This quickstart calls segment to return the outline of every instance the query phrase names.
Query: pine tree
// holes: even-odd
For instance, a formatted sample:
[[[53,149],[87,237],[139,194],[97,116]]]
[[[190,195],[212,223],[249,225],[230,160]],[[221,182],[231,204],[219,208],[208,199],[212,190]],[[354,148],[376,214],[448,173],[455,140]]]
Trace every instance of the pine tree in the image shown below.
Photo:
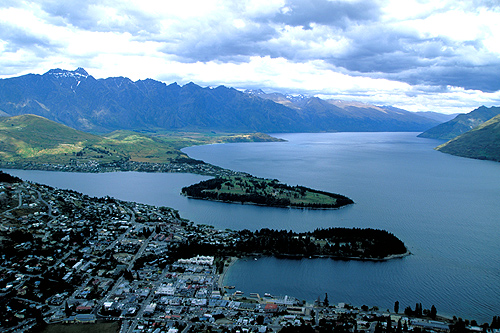
[[[415,316],[420,317],[421,317],[423,312],[422,309],[422,304],[420,303],[416,303],[415,309],[414,314],[415,312]]]
[[[494,316],[492,322],[490,326],[491,329],[499,329],[500,327],[500,317],[496,316]]]
[[[414,315],[412,314],[414,313],[410,306],[407,306],[404,311],[404,314],[408,316]]]
[[[401,317],[398,321],[396,331],[396,333],[402,333],[402,322]]]
[[[392,328],[392,320],[390,316],[388,316],[387,319],[387,323],[386,332],[391,333],[393,331]]]
[[[399,309],[399,301],[396,301],[394,305],[394,312],[397,313],[398,313]]]
[[[433,304],[430,311],[430,317],[433,319],[435,319],[437,315],[437,311],[435,306]]]
[[[72,312],[69,306],[67,301],[65,302],[65,306],[64,310],[67,317],[70,317],[72,313]]]

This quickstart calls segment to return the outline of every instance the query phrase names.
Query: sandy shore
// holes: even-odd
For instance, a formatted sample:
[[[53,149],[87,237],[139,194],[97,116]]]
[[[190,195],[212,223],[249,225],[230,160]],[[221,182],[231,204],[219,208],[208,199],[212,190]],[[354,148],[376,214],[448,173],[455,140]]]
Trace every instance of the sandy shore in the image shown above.
[[[229,269],[237,262],[238,258],[236,257],[230,257],[229,262],[229,263],[226,267],[226,263],[224,266],[223,273],[219,275],[218,284],[220,289],[224,288],[223,283],[224,279]]]

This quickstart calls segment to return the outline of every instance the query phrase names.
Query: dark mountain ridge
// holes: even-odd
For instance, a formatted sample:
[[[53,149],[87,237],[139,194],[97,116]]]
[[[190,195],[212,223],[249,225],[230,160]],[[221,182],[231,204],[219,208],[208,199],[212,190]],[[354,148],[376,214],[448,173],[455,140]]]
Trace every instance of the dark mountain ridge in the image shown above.
[[[475,128],[437,147],[436,149],[442,152],[464,157],[479,159],[490,160],[500,162],[500,114],[499,114]]]
[[[450,140],[480,125],[499,114],[500,114],[500,107],[489,107],[482,106],[466,114],[460,114],[453,119],[444,123],[442,123],[418,135],[419,137],[446,140]]]
[[[121,129],[151,131],[177,130],[182,131],[259,132],[273,133],[282,132],[361,131],[422,131],[435,126],[439,122],[402,110],[391,110],[373,106],[346,105],[340,106],[331,101],[300,96],[290,99],[288,106],[268,98],[263,98],[261,94],[249,94],[223,86],[215,88],[203,88],[193,83],[180,86],[176,83],[168,84],[151,79],[133,81],[124,77],[114,77],[103,79],[96,79],[80,68],[74,71],[54,69],[42,75],[31,74],[0,80],[0,115],[36,114],[79,130],[94,132],[108,132]]]
[[[277,93],[266,94],[261,90],[247,90],[246,93],[263,99],[268,99],[299,111],[304,117],[310,121],[316,121],[320,120],[321,131],[329,131],[329,128],[334,128],[338,131],[418,131],[431,123],[440,124],[439,120],[419,115],[416,113],[397,108],[390,106],[377,106],[359,102],[336,100],[326,100],[316,97],[307,97],[303,95],[288,95]]]

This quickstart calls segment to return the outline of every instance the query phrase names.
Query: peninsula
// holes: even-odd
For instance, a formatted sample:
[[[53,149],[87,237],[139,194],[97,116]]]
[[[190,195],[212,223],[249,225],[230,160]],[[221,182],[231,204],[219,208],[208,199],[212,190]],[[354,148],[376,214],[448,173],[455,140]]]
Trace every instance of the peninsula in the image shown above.
[[[0,171],[0,292],[3,307],[0,316],[0,327],[23,332],[23,327],[36,327],[33,331],[39,331],[48,324],[63,323],[94,322],[98,318],[113,320],[127,320],[122,332],[131,332],[145,320],[164,316],[167,308],[180,315],[176,317],[179,324],[186,325],[196,316],[200,307],[205,307],[216,298],[230,297],[218,284],[218,274],[222,274],[227,258],[260,255],[307,257],[318,256],[345,259],[362,259],[377,260],[390,259],[407,251],[405,245],[393,235],[383,230],[334,228],[302,233],[264,229],[254,232],[247,230],[218,230],[211,226],[195,224],[180,217],[174,209],[118,200],[110,197],[94,198],[69,190],[62,190],[22,180]],[[190,311],[181,311],[182,305],[190,303]],[[223,308],[226,317],[230,317],[232,308]],[[193,298],[201,303],[192,304]],[[202,266],[193,268],[194,263]]]
[[[222,176],[207,180],[190,186],[182,188],[181,193],[191,198],[221,201],[235,203],[248,203],[276,207],[286,207],[320,209],[330,209],[337,208],[354,203],[351,199],[343,195],[316,190],[301,186],[291,186],[281,183],[275,179],[272,180],[250,176]]]
[[[283,140],[261,133],[240,134],[192,133],[142,133],[130,131],[116,131],[103,135],[96,135],[80,131],[42,117],[33,115],[23,115],[12,117],[0,117],[0,168],[76,172],[102,172],[125,171],[152,172],[176,172],[200,174],[214,176],[221,174],[240,174],[191,158],[180,150],[189,146],[218,143],[232,142],[278,142]]]
[[[30,115],[0,118],[0,168],[77,172],[91,172],[95,173],[119,171],[192,173],[217,177],[208,181],[193,185],[182,190],[183,194],[193,198],[257,204],[278,207],[294,207],[320,209],[338,208],[354,202],[350,199],[342,195],[319,191],[300,186],[291,187],[276,180],[269,180],[258,178],[246,173],[225,169],[190,157],[180,150],[189,146],[218,143],[249,142],[278,142],[285,141],[262,133],[240,134],[196,133],[141,133],[129,131],[116,131],[103,136],[82,132],[39,116]]]

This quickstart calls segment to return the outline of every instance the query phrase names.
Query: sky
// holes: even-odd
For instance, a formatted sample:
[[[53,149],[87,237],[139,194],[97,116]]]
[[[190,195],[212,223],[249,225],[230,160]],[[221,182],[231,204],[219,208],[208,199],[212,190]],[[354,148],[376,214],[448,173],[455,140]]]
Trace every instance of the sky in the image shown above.
[[[40,0],[36,1],[0,0],[0,79],[32,73],[42,74],[53,68],[72,70],[82,67],[95,78],[125,76],[135,81],[148,78],[182,85],[192,82],[204,87],[223,85],[240,89],[261,89],[266,93],[277,92],[394,106],[413,111],[433,111],[445,113],[468,112],[480,106],[500,106],[500,0],[190,0]]]

